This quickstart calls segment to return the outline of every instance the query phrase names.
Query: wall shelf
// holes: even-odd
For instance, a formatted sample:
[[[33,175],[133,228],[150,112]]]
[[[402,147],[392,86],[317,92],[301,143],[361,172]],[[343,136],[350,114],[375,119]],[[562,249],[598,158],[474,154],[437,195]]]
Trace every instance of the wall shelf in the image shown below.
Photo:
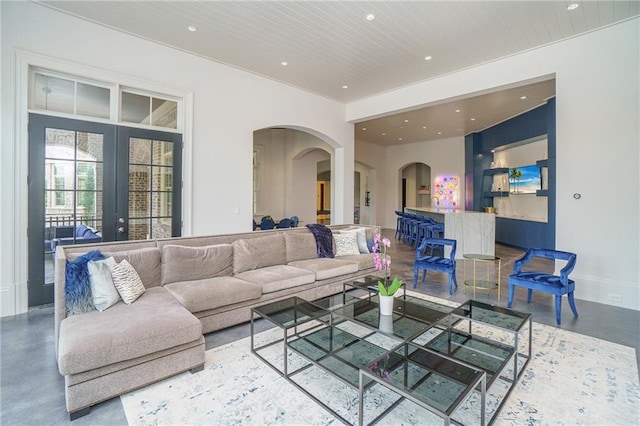
[[[548,190],[537,190],[536,192],[536,196],[548,196]]]
[[[485,192],[483,193],[484,197],[507,197],[509,196],[509,192],[507,191],[493,191],[489,192]]]
[[[508,174],[509,172],[509,168],[494,168],[490,169],[487,169],[483,170],[483,175],[486,176],[492,176],[500,174]]]

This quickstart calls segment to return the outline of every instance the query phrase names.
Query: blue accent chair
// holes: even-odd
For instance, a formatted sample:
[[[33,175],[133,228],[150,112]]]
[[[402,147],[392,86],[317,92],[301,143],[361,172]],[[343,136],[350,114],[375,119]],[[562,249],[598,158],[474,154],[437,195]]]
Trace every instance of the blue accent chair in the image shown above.
[[[416,259],[414,265],[414,279],[413,288],[416,288],[418,279],[419,269],[423,270],[422,282],[424,283],[428,269],[440,272],[445,272],[449,274],[448,287],[450,294],[453,294],[453,286],[458,287],[456,276],[456,262],[455,257],[457,244],[456,240],[439,238],[424,238],[416,250]],[[436,250],[444,250],[445,245],[451,247],[450,255],[447,257],[442,257],[435,255]]]
[[[263,217],[260,223],[260,229],[263,230],[267,230],[274,229],[275,227],[275,222],[270,216],[267,216]]]
[[[288,218],[283,218],[282,220],[281,218],[276,227],[277,228],[279,229],[284,228],[290,228],[291,226],[291,220]]]
[[[291,223],[291,227],[298,227],[299,221],[299,217],[294,215],[290,219]]]
[[[573,253],[554,250],[533,248],[526,251],[524,256],[514,262],[514,272],[509,276],[508,303],[508,307],[511,308],[513,302],[515,286],[528,288],[527,304],[531,302],[532,294],[533,290],[541,291],[555,295],[555,311],[557,324],[561,325],[561,307],[562,295],[567,294],[569,305],[575,317],[579,316],[578,315],[574,299],[575,282],[568,278],[575,266],[577,256]],[[565,265],[560,271],[560,275],[553,275],[545,272],[529,271],[522,271],[523,267],[529,263],[535,257],[541,257],[550,259],[567,261]]]

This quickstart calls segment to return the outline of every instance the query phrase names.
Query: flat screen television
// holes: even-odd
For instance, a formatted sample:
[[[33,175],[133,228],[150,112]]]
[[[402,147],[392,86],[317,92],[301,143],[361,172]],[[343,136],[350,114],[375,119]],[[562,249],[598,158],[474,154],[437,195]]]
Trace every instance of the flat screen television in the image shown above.
[[[535,194],[537,190],[541,190],[541,175],[540,168],[536,165],[528,165],[509,169],[509,178],[510,188],[509,192],[512,194]]]

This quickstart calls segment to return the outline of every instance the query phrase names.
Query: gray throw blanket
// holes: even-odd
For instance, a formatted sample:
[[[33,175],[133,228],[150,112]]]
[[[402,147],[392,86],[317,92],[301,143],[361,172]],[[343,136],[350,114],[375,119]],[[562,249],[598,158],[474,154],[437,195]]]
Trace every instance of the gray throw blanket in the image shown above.
[[[322,224],[307,224],[306,226],[315,237],[317,249],[317,253],[319,258],[334,258],[333,247],[333,243],[332,232],[329,228]]]

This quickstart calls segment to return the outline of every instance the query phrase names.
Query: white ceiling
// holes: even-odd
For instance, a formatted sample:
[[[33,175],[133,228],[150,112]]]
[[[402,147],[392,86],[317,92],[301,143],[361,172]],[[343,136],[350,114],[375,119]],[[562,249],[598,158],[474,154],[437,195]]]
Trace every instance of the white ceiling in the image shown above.
[[[339,101],[348,102],[491,61],[587,32],[640,15],[640,1],[574,1],[580,6],[568,11],[569,1],[424,1],[39,1],[39,3],[82,18],[264,76]],[[484,128],[539,105],[556,93],[552,81],[534,85],[527,91],[527,86],[512,90],[513,100],[504,93],[459,101],[453,105],[441,105],[405,115],[358,124],[356,138],[375,143],[406,143],[466,134]],[[420,124],[412,131],[409,125],[401,136],[397,125],[405,122]],[[376,15],[374,20],[366,20],[368,14]],[[189,26],[196,27],[196,32],[188,31]],[[488,108],[494,102],[501,106]],[[386,132],[389,139],[380,136]],[[525,102],[519,97],[527,95]]]

